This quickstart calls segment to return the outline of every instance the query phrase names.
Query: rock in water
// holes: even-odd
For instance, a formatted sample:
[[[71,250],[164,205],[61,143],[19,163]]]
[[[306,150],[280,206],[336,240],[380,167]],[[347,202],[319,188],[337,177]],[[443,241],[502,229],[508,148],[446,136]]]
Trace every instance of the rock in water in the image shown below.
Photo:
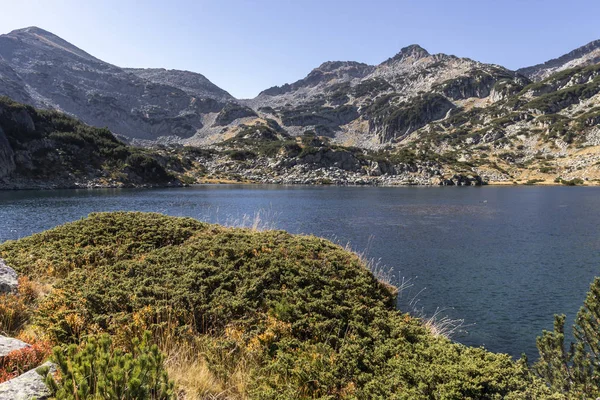
[[[44,400],[49,399],[51,394],[44,382],[43,377],[34,369],[18,377],[0,384],[0,400],[29,400],[33,399],[40,400]],[[47,363],[43,366],[49,366],[53,372],[55,366],[51,363]]]
[[[13,351],[18,350],[29,347],[29,344],[13,338],[7,337],[0,335],[0,357],[4,357]]]
[[[6,293],[11,292],[16,290],[18,286],[18,277],[16,272],[3,261],[5,260],[0,259],[0,293]]]

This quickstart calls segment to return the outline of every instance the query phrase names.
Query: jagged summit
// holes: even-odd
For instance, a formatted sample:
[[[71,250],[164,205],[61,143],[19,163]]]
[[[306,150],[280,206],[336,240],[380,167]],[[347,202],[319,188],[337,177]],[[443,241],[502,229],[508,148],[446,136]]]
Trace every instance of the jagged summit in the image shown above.
[[[270,119],[292,136],[311,131],[341,141],[367,147],[375,147],[391,141],[400,141],[428,124],[464,110],[495,107],[521,91],[531,81],[514,71],[495,65],[442,53],[432,54],[418,44],[406,45],[395,55],[377,66],[354,61],[328,61],[311,70],[305,77],[294,82],[266,89],[253,99],[238,100],[200,74],[183,70],[170,70],[162,68],[122,68],[103,62],[48,31],[32,25],[0,36],[0,94],[37,107],[58,109],[81,119],[88,124],[109,127],[114,133],[128,137],[136,144],[168,143],[173,142],[191,144],[213,143],[235,134],[244,125]],[[594,41],[561,57],[519,72],[538,78],[555,71],[600,62],[600,41]],[[596,117],[592,115],[584,123],[594,122]]]
[[[34,34],[52,36],[56,36],[50,32],[36,26],[31,26],[24,28],[18,29],[11,31],[8,35],[23,33],[30,33]]]
[[[394,62],[401,62],[409,59],[414,61],[430,56],[430,53],[419,45],[417,44],[412,44],[401,49],[399,53],[394,56],[386,61],[385,63]]]
[[[559,57],[533,66],[522,68],[516,71],[535,81],[539,81],[548,77],[552,74],[559,71],[580,66],[585,66],[598,63],[600,62],[600,40],[595,40],[570,52]]]
[[[326,61],[314,70],[329,71],[333,71],[337,69],[344,68],[360,68],[369,67],[369,65],[364,63],[352,61]]]
[[[334,80],[337,82],[346,81],[363,78],[373,71],[375,67],[364,63],[349,61],[328,61],[323,63],[318,67],[312,70],[306,77],[291,84],[285,84],[281,86],[275,86],[261,92],[258,97],[265,96],[276,96],[295,91],[301,88],[314,87],[320,84],[330,82]]]

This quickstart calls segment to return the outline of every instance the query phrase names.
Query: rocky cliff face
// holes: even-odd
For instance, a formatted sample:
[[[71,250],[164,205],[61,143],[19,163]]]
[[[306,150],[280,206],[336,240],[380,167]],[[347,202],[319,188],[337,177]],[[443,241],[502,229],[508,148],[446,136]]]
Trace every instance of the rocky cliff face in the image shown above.
[[[544,63],[520,69],[517,71],[535,81],[540,81],[548,77],[557,72],[572,68],[586,66],[596,64],[600,62],[600,40],[596,40],[591,42],[564,55],[555,59],[550,60]]]

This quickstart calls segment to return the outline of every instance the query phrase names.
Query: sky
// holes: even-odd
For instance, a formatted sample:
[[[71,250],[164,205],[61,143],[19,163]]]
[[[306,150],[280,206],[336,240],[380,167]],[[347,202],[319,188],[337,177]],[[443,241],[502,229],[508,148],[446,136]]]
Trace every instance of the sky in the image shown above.
[[[31,26],[38,26],[59,36],[98,58],[121,67],[135,67],[181,69],[200,73],[238,98],[252,98],[266,88],[299,80],[324,61],[347,60],[377,64],[396,54],[401,48],[411,44],[419,44],[430,52],[451,54],[514,69],[539,63],[561,55],[600,37],[600,0],[376,0],[168,0],[0,0],[0,33]]]

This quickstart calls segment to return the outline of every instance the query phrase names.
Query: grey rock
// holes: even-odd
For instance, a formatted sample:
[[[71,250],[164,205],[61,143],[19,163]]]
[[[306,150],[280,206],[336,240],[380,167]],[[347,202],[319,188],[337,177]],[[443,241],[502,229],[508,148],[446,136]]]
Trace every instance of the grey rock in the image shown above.
[[[300,163],[317,166],[319,168],[335,167],[347,171],[359,171],[361,167],[359,160],[350,153],[343,151],[337,151],[321,148],[315,153],[306,155],[306,156],[300,159]]]
[[[236,103],[229,103],[220,111],[215,120],[214,126],[224,126],[229,124],[233,122],[237,119],[249,117],[257,117],[258,115],[250,108],[245,106],[241,106]]]
[[[17,289],[18,285],[18,276],[15,270],[13,269],[4,262],[4,260],[0,259],[0,293],[6,293],[11,292]]]
[[[149,68],[145,69],[139,68],[124,68],[125,71],[130,72],[142,78],[158,84],[176,87],[195,97],[202,98],[211,98],[223,102],[235,100],[229,93],[214,84],[204,76],[198,73],[178,70],[169,70],[162,68]]]
[[[0,335],[0,357],[3,357],[7,355],[11,352],[16,350],[20,350],[25,348],[30,347],[30,345],[20,340]]]
[[[39,400],[45,400],[50,398],[51,394],[44,382],[43,377],[38,373],[36,368],[25,373],[16,378],[0,384],[0,400],[30,400],[34,399]],[[42,365],[49,367],[52,374],[56,369],[55,365],[49,362]]]
[[[494,130],[486,133],[481,140],[484,143],[489,143],[497,140],[505,136],[503,132],[498,130]]]

